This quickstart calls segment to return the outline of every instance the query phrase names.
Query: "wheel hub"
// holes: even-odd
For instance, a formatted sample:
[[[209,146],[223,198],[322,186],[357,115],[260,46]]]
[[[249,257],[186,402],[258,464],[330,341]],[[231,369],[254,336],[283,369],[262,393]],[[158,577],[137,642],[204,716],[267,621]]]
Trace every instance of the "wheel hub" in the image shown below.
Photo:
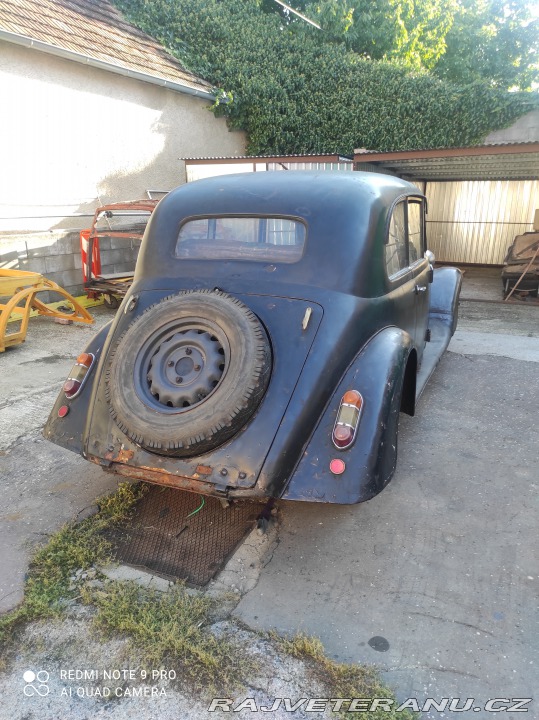
[[[161,405],[178,408],[187,408],[197,404],[206,398],[217,386],[223,374],[225,367],[224,349],[218,338],[203,330],[190,329],[176,333],[160,344],[149,358],[146,376],[150,393]]]

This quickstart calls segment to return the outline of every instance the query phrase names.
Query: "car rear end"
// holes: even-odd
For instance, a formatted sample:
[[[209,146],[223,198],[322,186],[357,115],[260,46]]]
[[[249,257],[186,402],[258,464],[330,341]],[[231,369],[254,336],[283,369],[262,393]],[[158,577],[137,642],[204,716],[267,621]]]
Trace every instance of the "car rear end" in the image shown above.
[[[45,436],[119,475],[212,495],[234,498],[282,497],[324,413],[331,419],[320,448],[338,458],[352,450],[360,422],[370,423],[374,433],[380,409],[363,408],[363,398],[355,384],[341,388],[343,378],[371,337],[387,323],[376,297],[371,268],[362,262],[362,254],[374,254],[365,244],[374,231],[384,234],[379,215],[389,202],[382,195],[385,181],[393,198],[407,185],[399,181],[355,178],[294,173],[294,178],[275,173],[272,178],[241,177],[214,179],[179,188],[158,204],[146,231],[133,284],[111,326],[96,336],[68,382],[83,380],[74,396],[66,383],[45,429]],[[368,497],[356,490],[327,501],[354,502]],[[377,481],[368,492],[381,489],[384,480]],[[298,493],[295,499],[309,499],[308,494]]]

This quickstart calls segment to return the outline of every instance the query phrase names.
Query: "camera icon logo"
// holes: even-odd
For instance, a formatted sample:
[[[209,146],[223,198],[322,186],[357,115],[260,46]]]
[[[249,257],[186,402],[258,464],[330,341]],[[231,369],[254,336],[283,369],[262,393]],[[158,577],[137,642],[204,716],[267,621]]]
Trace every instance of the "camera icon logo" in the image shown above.
[[[42,670],[37,672],[37,673],[31,670],[26,670],[23,675],[23,679],[26,684],[23,691],[25,696],[32,697],[37,695],[43,697],[47,696],[49,694],[50,690],[48,683],[50,675],[47,671]]]

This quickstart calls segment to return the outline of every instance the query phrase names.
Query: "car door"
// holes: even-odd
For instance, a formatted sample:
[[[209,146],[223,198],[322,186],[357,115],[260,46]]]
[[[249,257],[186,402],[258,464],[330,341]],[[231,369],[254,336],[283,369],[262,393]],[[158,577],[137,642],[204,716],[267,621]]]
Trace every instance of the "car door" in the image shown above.
[[[421,197],[409,197],[401,199],[394,207],[391,214],[385,252],[386,271],[390,282],[389,297],[392,301],[396,324],[411,335],[418,354],[418,362],[421,358],[426,339],[429,303],[429,262],[425,259],[424,202]]]
[[[407,220],[407,201],[406,198],[396,203],[391,212],[385,247],[385,262],[390,291],[387,297],[391,305],[391,312],[394,324],[406,331],[412,338],[415,344],[416,328],[416,306],[415,283],[410,269],[409,262]]]

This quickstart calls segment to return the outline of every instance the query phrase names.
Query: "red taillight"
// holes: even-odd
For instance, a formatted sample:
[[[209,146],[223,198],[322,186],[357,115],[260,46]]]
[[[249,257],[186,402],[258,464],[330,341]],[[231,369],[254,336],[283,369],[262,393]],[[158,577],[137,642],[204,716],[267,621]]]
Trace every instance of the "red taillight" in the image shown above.
[[[340,424],[335,427],[334,432],[334,437],[335,441],[339,444],[346,445],[353,439],[354,433],[353,428],[349,426]]]
[[[79,394],[90,371],[95,361],[95,356],[90,353],[83,353],[78,357],[76,362],[69,374],[69,376],[63,386],[63,390],[65,395],[68,399],[72,399]]]
[[[77,380],[72,379],[68,379],[64,384],[63,388],[65,393],[66,397],[71,398],[75,396],[79,390],[81,386],[81,382]]]
[[[363,398],[357,390],[349,390],[342,397],[332,434],[332,439],[335,446],[339,449],[346,449],[351,446],[355,439],[363,407]]]

